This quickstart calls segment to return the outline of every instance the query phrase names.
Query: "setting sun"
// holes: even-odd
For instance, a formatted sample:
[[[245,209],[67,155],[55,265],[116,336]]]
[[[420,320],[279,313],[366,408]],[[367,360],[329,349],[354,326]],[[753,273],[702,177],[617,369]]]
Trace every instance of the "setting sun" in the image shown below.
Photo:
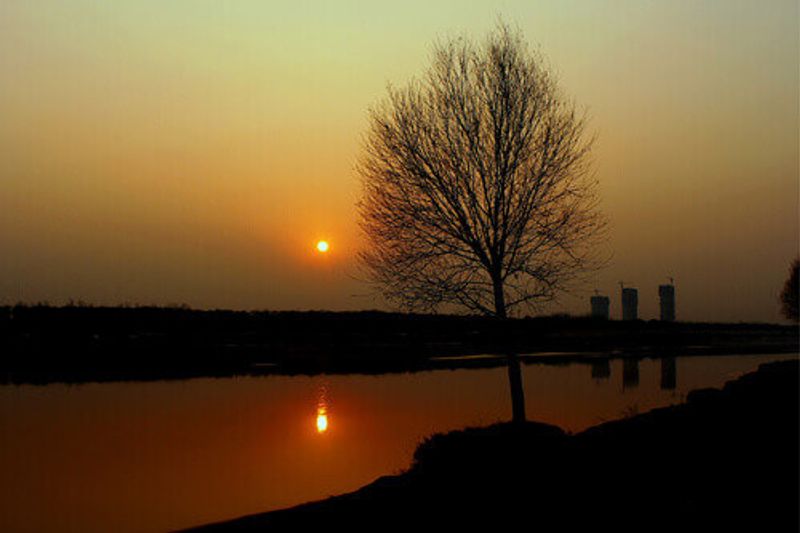
[[[329,248],[329,244],[327,241],[321,240],[317,242],[316,247],[317,251],[321,253],[324,253],[328,252]]]

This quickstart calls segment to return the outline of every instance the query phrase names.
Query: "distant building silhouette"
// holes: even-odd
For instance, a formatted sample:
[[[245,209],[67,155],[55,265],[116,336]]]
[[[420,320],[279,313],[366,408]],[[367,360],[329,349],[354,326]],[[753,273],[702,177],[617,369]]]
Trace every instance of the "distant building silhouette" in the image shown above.
[[[660,319],[663,321],[668,321],[670,322],[675,321],[675,288],[673,284],[659,285],[660,311]]]
[[[591,316],[595,318],[609,319],[610,315],[610,299],[606,296],[595,295],[591,297],[590,301],[591,305]]]
[[[622,320],[637,320],[638,316],[638,290],[634,288],[628,288],[622,287]]]

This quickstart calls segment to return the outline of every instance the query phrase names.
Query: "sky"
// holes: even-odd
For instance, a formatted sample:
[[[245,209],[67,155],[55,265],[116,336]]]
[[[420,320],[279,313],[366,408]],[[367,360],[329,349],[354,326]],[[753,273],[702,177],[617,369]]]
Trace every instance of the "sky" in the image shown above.
[[[500,18],[518,29],[558,73],[562,89],[590,113],[590,129],[598,135],[593,160],[603,209],[609,220],[608,265],[585,287],[537,310],[541,313],[586,313],[594,289],[611,296],[613,317],[620,314],[618,282],[638,288],[641,318],[658,317],[657,286],[674,277],[679,320],[780,322],[778,296],[799,247],[800,149],[800,36],[797,1],[568,0],[480,1],[306,1],[2,0],[0,14],[0,303],[186,304],[198,308],[269,309],[359,309],[387,307],[360,279],[354,255],[360,244],[354,208],[360,192],[355,168],[370,109],[386,95],[388,84],[400,86],[425,73],[434,41],[464,35],[480,41]],[[313,251],[319,238],[331,242],[328,255]]]

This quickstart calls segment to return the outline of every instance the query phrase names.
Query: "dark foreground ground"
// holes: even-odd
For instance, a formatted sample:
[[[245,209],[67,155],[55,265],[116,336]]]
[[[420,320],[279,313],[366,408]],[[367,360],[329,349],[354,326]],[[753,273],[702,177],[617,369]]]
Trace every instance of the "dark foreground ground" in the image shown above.
[[[355,492],[321,501],[199,528],[192,531],[373,531],[407,529],[453,531],[464,529],[551,531],[707,531],[798,532],[800,490],[798,383],[800,376],[798,361],[763,364],[758,371],[726,384],[722,390],[707,389],[690,392],[685,404],[656,410],[630,418],[600,425],[571,436],[556,427],[532,422],[516,427],[508,423],[432,436],[417,449],[411,469],[402,475],[384,477]]]
[[[496,366],[505,364],[504,359],[446,360],[440,356],[556,352],[552,362],[566,362],[564,352],[575,352],[577,360],[588,354],[603,357],[659,357],[685,355],[797,353],[800,346],[797,327],[771,324],[714,324],[681,322],[596,320],[586,317],[557,316],[498,320],[487,317],[388,313],[374,311],[352,312],[283,312],[205,311],[182,308],[53,306],[0,307],[0,383],[33,383],[173,379],[193,377],[274,374],[359,373],[403,372],[470,366]],[[547,356],[536,355],[539,362],[546,362]]]

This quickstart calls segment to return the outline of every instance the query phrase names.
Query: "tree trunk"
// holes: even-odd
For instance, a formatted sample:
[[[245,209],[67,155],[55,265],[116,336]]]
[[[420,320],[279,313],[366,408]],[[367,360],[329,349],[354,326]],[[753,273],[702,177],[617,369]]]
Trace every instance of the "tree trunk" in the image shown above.
[[[504,346],[507,356],[507,363],[510,391],[512,403],[512,423],[524,423],[526,419],[524,395],[519,358],[512,350]],[[493,283],[495,306],[496,317],[504,321],[507,317],[502,280],[498,276],[494,276]]]
[[[500,319],[505,319],[507,316],[502,279],[497,275],[493,275],[492,277],[495,307],[495,316]]]

